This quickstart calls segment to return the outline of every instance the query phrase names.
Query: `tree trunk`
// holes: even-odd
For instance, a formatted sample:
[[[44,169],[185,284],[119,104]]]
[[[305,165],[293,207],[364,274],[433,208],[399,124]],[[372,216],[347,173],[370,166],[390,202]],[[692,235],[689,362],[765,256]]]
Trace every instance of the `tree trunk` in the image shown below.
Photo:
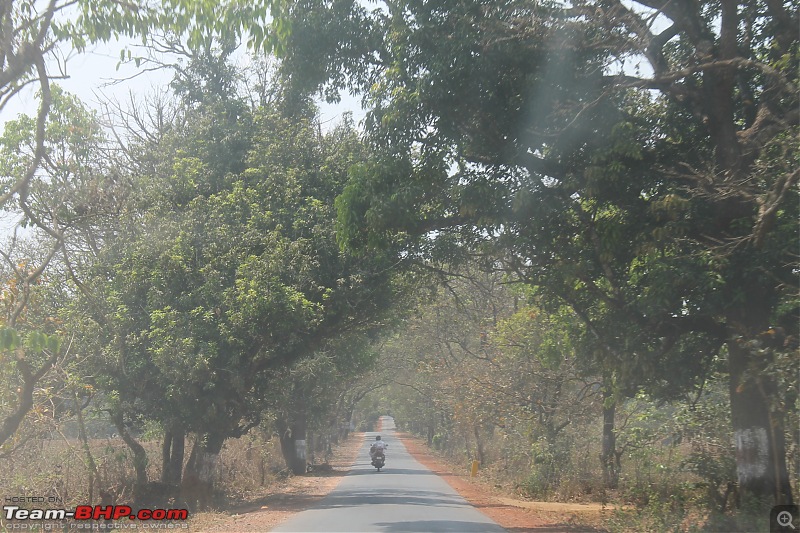
[[[466,457],[471,458],[473,457],[472,447],[471,446],[469,433],[462,428],[461,432],[460,432],[464,440],[465,451]]]
[[[184,472],[181,487],[181,495],[185,503],[193,510],[203,510],[209,506],[216,476],[216,467],[221,449],[225,439],[221,434],[208,433],[197,436]]]
[[[136,474],[136,484],[140,486],[144,486],[148,483],[147,468],[148,460],[146,451],[130,434],[125,426],[122,411],[121,410],[111,413],[112,421],[117,429],[121,438],[131,450],[133,454],[133,461]]]
[[[730,397],[731,415],[736,453],[737,475],[741,494],[764,502],[764,505],[781,504],[792,504],[793,501],[786,459],[783,415],[774,406],[778,397],[775,379],[763,370],[767,365],[764,354],[758,355],[749,349],[741,339],[735,339],[728,342],[730,385]]]
[[[96,462],[90,448],[83,413],[83,409],[79,398],[75,395],[76,418],[78,423],[79,436],[86,460],[88,471],[88,499],[87,503],[91,505],[94,498],[94,493],[95,483],[99,478],[99,474]]]
[[[774,358],[773,349],[783,349],[783,342],[768,332],[773,300],[769,284],[764,282],[756,275],[744,277],[735,284],[743,293],[743,300],[747,303],[730,308],[725,318],[729,329],[727,342],[731,417],[736,455],[737,474],[740,496],[758,502],[766,508],[772,505],[789,504],[793,501],[786,459],[786,449],[784,431],[784,418],[776,378],[769,368]]]
[[[168,429],[165,433],[164,440],[162,446],[162,476],[161,481],[166,484],[177,485],[181,485],[183,464],[185,449],[185,432],[181,429]]]
[[[185,451],[185,430],[182,429],[173,431],[173,439],[170,469],[172,476],[170,483],[178,485],[181,483],[183,466]]]
[[[304,409],[297,409],[291,422],[279,421],[276,424],[278,428],[282,455],[287,466],[295,475],[300,475],[305,473],[307,468],[306,425],[306,414]],[[300,407],[299,403],[296,407]]]
[[[352,406],[348,409],[346,419],[346,423],[341,434],[341,439],[346,440],[347,439],[351,430],[353,423],[354,407]]]
[[[485,452],[483,443],[480,435],[480,431],[478,426],[476,423],[473,427],[474,436],[476,440],[477,458],[481,465],[486,465],[485,456]]]
[[[333,417],[330,420],[327,431],[327,435],[326,442],[328,448],[332,444],[338,444],[339,440],[339,435],[341,424],[340,420],[341,416],[341,411],[337,410]]]
[[[312,431],[307,431],[306,439],[306,462],[314,464],[316,456],[316,448],[317,442],[314,435]]]
[[[171,458],[172,436],[171,430],[165,429],[164,436],[162,443],[162,468],[161,481],[168,484],[171,477]]]
[[[435,434],[435,416],[432,416],[427,428],[427,443],[430,448],[432,446]]]
[[[749,259],[760,254],[760,250],[744,248],[740,251],[733,275],[725,281],[729,291],[725,298],[731,305],[726,311],[730,404],[740,494],[769,508],[772,504],[791,504],[792,496],[786,461],[784,424],[777,384],[769,369],[773,354],[769,347],[754,346],[768,329],[777,303],[776,281],[768,278],[771,272],[779,272]],[[703,105],[708,111],[709,132],[714,146],[719,175],[729,183],[744,183],[753,178],[755,170],[737,134],[735,103],[736,69],[732,67],[704,71],[703,87],[708,87]],[[756,203],[750,200],[748,195],[721,195],[716,204],[720,241],[726,241],[736,234],[736,225],[745,217],[752,217]],[[724,0],[721,4],[719,51],[721,60],[738,56],[738,28],[741,14],[735,0]]]
[[[38,381],[54,366],[58,356],[59,351],[55,351],[36,372],[33,372],[28,362],[23,359],[17,361],[17,365],[23,377],[23,384],[17,389],[18,398],[18,402],[15,409],[11,414],[4,418],[0,424],[0,445],[2,445],[15,434],[28,412],[32,409],[34,392]]]
[[[601,461],[603,472],[603,477],[604,487],[608,489],[615,489],[618,487],[619,475],[619,471],[616,460],[616,443],[615,420],[616,401],[607,379],[606,382],[606,387],[603,392],[603,425],[602,442]]]

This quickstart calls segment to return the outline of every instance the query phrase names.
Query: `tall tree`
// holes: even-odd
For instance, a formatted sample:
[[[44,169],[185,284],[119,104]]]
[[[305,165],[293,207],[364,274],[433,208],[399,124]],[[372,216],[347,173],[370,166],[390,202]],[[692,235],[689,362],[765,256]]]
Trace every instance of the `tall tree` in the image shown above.
[[[89,144],[97,133],[96,125],[70,125],[64,118],[77,106],[74,100],[64,107],[65,96],[51,82],[69,76],[68,59],[85,51],[87,45],[110,41],[123,36],[151,43],[150,36],[168,34],[196,45],[219,37],[230,39],[244,27],[263,23],[267,10],[264,6],[243,10],[229,2],[181,0],[175,2],[131,3],[103,0],[8,0],[0,3],[0,113],[5,113],[24,100],[25,90],[35,89],[38,99],[38,110],[34,118],[23,117],[9,122],[3,141],[3,172],[0,188],[0,209],[19,212],[24,226],[33,225],[49,236],[41,243],[51,251],[38,258],[37,264],[24,271],[17,269],[13,285],[18,294],[9,324],[13,325],[25,308],[28,290],[51,264],[52,258],[63,249],[66,228],[82,217],[91,218],[98,209],[94,203],[104,202],[101,178],[96,180],[95,196],[69,195],[55,187],[41,187],[42,175],[51,175],[54,184],[73,173],[86,171],[83,167],[67,168],[67,164],[82,164],[92,147],[74,145],[81,138]],[[47,359],[40,368],[26,367],[23,391],[33,390],[37,380],[46,374],[53,362]],[[42,203],[44,193],[52,201],[62,196],[64,205]],[[65,149],[78,149],[70,154],[53,152],[57,142]],[[14,433],[15,423],[5,426],[3,441]],[[13,245],[3,250],[7,262],[14,252]],[[27,409],[22,409],[12,419],[21,420]],[[73,183],[63,182],[73,194],[81,188],[72,188]],[[127,57],[139,65],[141,58],[132,58],[129,51]],[[21,399],[20,405],[28,405],[30,401]],[[76,128],[68,132],[61,128]],[[69,161],[58,156],[69,156]]]
[[[103,240],[103,236],[94,230],[100,221],[114,216],[125,194],[125,188],[118,173],[112,169],[113,152],[102,133],[97,117],[82,106],[78,100],[54,85],[51,91],[51,108],[45,123],[43,144],[37,144],[37,119],[22,115],[8,122],[0,141],[0,183],[11,189],[21,175],[29,172],[37,157],[36,152],[42,149],[42,161],[28,177],[24,211],[9,202],[1,210],[19,226],[0,245],[0,252],[6,273],[3,322],[5,326],[30,333],[65,333],[65,329],[55,316],[69,305],[72,294],[66,287],[68,264]],[[29,356],[20,348],[15,357],[19,380],[19,406],[13,417],[15,424],[6,424],[0,443],[11,436],[33,404],[32,393],[50,373],[60,354],[52,352],[44,360],[33,351]],[[49,321],[30,319],[43,312],[46,307],[52,315]],[[39,302],[31,308],[33,299]]]
[[[789,244],[797,241],[798,10],[781,2],[596,2],[546,3],[517,0],[490,3],[452,1],[391,3],[371,11],[350,2],[308,0],[291,4],[292,33],[286,38],[286,67],[301,88],[361,91],[370,110],[366,127],[383,157],[355,170],[339,204],[343,238],[351,245],[398,249],[406,257],[465,245],[490,253],[556,300],[569,303],[597,339],[597,358],[618,371],[619,387],[648,387],[669,395],[698,383],[713,355],[724,345],[730,382],[730,405],[736,438],[739,485],[744,492],[783,503],[793,500],[786,465],[782,406],[772,365],[776,352],[797,349],[797,262]],[[307,39],[330,46],[309,48]]]
[[[33,155],[27,166],[15,175],[15,180],[6,184],[0,192],[0,207],[15,198],[23,211],[28,207],[27,189],[45,155],[46,123],[53,101],[51,81],[68,76],[66,48],[81,54],[88,45],[124,36],[148,42],[151,35],[168,34],[185,38],[195,46],[218,37],[230,39],[247,23],[248,27],[264,21],[267,7],[242,10],[226,1],[199,2],[192,0],[181,0],[167,3],[127,4],[105,0],[49,0],[45,2],[24,0],[3,2],[0,8],[0,111],[4,111],[9,103],[15,101],[26,87],[33,85],[38,88],[40,96],[35,131]],[[135,58],[138,65],[142,58]]]
[[[366,151],[351,126],[346,124],[324,136],[316,126],[313,106],[293,107],[295,114],[287,117],[279,105],[252,110],[229,81],[236,78],[224,55],[203,54],[185,71],[201,77],[206,89],[198,92],[193,77],[178,79],[174,85],[183,101],[178,123],[167,134],[141,149],[128,150],[130,158],[142,153],[141,171],[121,225],[100,251],[99,260],[83,275],[96,283],[96,305],[89,294],[84,302],[102,331],[103,346],[98,355],[98,384],[117,401],[110,406],[121,426],[142,416],[162,421],[169,434],[164,444],[165,463],[174,464],[172,453],[186,431],[196,436],[185,474],[208,488],[213,484],[214,463],[226,439],[239,437],[258,423],[275,397],[272,387],[286,387],[277,379],[292,362],[327,350],[332,339],[371,329],[395,302],[391,265],[383,254],[364,261],[340,250],[335,238],[333,199],[341,192],[350,165],[364,158]]]

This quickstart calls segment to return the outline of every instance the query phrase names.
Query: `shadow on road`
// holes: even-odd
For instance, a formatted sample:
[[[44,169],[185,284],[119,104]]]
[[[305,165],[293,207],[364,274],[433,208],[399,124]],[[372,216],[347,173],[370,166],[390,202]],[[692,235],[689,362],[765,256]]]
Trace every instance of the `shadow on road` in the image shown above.
[[[360,507],[366,505],[416,505],[425,506],[458,507],[464,508],[469,506],[461,497],[451,497],[443,496],[441,492],[431,491],[403,491],[395,490],[390,494],[382,494],[371,491],[344,491],[340,490],[321,501],[315,508],[321,509],[347,507]]]
[[[398,469],[389,467],[385,467],[379,473],[373,468],[369,470],[352,470],[349,474],[350,476],[371,475],[399,474],[402,475],[436,475],[429,470],[415,469]]]
[[[493,533],[505,531],[501,528],[491,524],[449,520],[445,521],[435,520],[420,520],[414,521],[376,523],[382,532],[429,532],[480,533]]]
[[[522,527],[508,527],[504,529],[508,533],[606,533],[606,530],[591,528],[570,524],[549,524],[544,526]]]

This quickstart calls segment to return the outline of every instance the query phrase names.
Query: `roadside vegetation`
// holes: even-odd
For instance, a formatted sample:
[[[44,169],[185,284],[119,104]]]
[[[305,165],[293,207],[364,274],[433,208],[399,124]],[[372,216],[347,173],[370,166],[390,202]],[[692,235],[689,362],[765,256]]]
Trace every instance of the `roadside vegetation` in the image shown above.
[[[565,307],[552,314],[530,303],[525,287],[503,275],[465,271],[449,281],[383,345],[380,365],[393,377],[391,384],[369,395],[364,405],[391,413],[400,429],[420,436],[458,471],[468,473],[474,460],[480,463],[479,477],[510,497],[535,501],[600,503],[619,508],[600,523],[593,515],[586,524],[616,531],[669,531],[694,530],[753,531],[763,529],[766,517],[759,509],[743,505],[736,481],[735,447],[726,402],[728,393],[723,373],[725,353],[720,354],[700,389],[665,400],[642,392],[604,394],[601,375],[584,365],[572,327],[580,329],[578,318]],[[786,455],[790,470],[796,471],[799,452],[793,444]],[[780,379],[787,391],[796,388],[795,370]],[[791,410],[787,427],[798,426],[797,410]],[[786,361],[787,369],[797,361]]]
[[[182,502],[196,510],[244,490],[251,480],[227,478],[249,468],[244,464],[224,465],[226,444],[258,433],[267,447],[276,443],[287,473],[304,474],[309,463],[357,426],[356,404],[373,385],[368,378],[375,361],[374,341],[403,307],[413,281],[394,269],[386,253],[360,258],[341,250],[336,240],[334,201],[345,185],[348,168],[369,151],[348,119],[323,134],[310,98],[291,99],[266,63],[256,61],[248,71],[235,71],[225,49],[215,47],[196,54],[187,52],[170,90],[149,95],[101,116],[53,84],[42,149],[45,155],[27,184],[24,205],[8,203],[5,210],[19,221],[18,231],[7,237],[3,267],[3,455],[10,463],[23,462],[2,484],[9,494],[32,495],[69,483],[64,503],[122,501],[140,506]],[[0,162],[10,184],[36,160],[37,121],[22,115],[6,124]],[[26,477],[45,464],[29,463],[30,454],[45,449],[60,471]],[[273,477],[274,465],[259,464],[259,487]]]
[[[68,429],[62,434],[33,441],[6,461],[7,470],[0,483],[0,491],[10,497],[41,496],[49,508],[72,508],[90,501],[88,480],[95,476],[94,504],[133,504],[136,474],[131,450],[117,435],[93,436],[88,439],[88,447],[93,459],[95,472],[91,473],[86,460],[86,448],[81,440],[66,436]],[[215,470],[216,487],[208,502],[208,509],[226,510],[235,509],[281,490],[292,474],[287,467],[281,451],[279,439],[270,433],[254,430],[244,437],[227,441],[221,451]],[[148,457],[148,475],[150,479],[161,479],[161,455],[162,433],[157,427],[151,427],[138,437]],[[310,451],[308,459],[323,475],[329,471],[327,465],[331,455],[331,448]],[[151,491],[143,503],[158,506],[170,503],[173,508],[182,502],[172,500],[167,486],[161,486],[162,494]],[[186,487],[185,494],[199,487]],[[31,503],[15,502],[24,508]]]

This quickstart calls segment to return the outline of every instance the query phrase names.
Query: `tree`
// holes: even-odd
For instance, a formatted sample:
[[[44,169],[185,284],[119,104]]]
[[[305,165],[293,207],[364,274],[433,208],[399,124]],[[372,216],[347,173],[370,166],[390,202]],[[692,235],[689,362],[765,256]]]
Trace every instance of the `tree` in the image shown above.
[[[0,144],[0,173],[3,185],[10,190],[22,174],[28,173],[41,150],[41,162],[27,180],[24,209],[20,210],[12,204],[3,205],[3,210],[8,216],[19,217],[18,228],[0,247],[0,251],[6,270],[4,324],[13,331],[25,332],[26,336],[67,334],[61,316],[74,295],[65,287],[70,263],[84,258],[87,252],[104,240],[98,229],[100,221],[114,216],[125,193],[125,185],[112,167],[113,153],[102,132],[96,116],[85,109],[76,98],[54,85],[51,90],[50,110],[44,128],[44,143],[38,145],[36,119],[22,115],[7,123]],[[47,358],[42,359],[34,349],[29,355],[21,347],[17,350],[15,363],[19,376],[20,400],[12,424],[6,424],[1,440],[9,439],[33,405],[32,391],[36,388],[45,391],[44,381],[53,379],[51,371],[56,364],[69,363],[58,350],[49,350]],[[56,397],[44,397],[36,401],[57,401]]]
[[[485,467],[502,460],[504,469],[518,469],[524,479],[526,472],[538,472],[550,487],[566,468],[570,452],[570,441],[563,436],[565,429],[596,416],[599,403],[599,381],[582,366],[568,332],[577,325],[578,319],[564,307],[559,314],[548,314],[527,301],[536,297],[509,276],[496,273],[480,273],[473,267],[453,271],[433,297],[419,305],[413,316],[406,319],[404,327],[382,347],[383,366],[391,369],[391,406],[399,423],[412,424],[417,432],[427,433],[429,442],[450,451],[462,442],[470,459],[477,458]]]
[[[467,246],[501,258],[508,267],[556,301],[570,304],[597,341],[596,357],[608,368],[620,368],[614,388],[646,388],[673,396],[701,381],[714,354],[722,349],[727,360],[739,482],[743,492],[785,503],[793,500],[785,460],[783,413],[772,366],[778,352],[797,348],[797,263],[787,244],[797,240],[797,11],[779,2],[736,2],[538,3],[519,0],[498,3],[409,1],[368,12],[361,5],[320,1],[296,2],[285,66],[300,88],[361,91],[370,110],[367,127],[381,158],[356,170],[339,203],[343,238],[352,246],[400,250],[407,256]],[[321,55],[303,44],[304,37],[332,43]],[[340,30],[358,24],[365,31],[340,37]]]
[[[285,413],[278,420],[285,455],[291,468],[298,473],[305,471],[304,447],[308,424],[318,419],[326,394],[333,384],[324,382],[326,372],[334,372],[341,378],[366,369],[369,361],[359,357],[365,353],[358,349],[359,336],[385,324],[387,310],[400,304],[399,286],[388,283],[393,274],[385,257],[379,255],[368,261],[340,251],[335,241],[333,199],[341,190],[348,166],[364,155],[353,131],[345,124],[326,138],[318,138],[310,128],[311,123],[277,115],[265,114],[247,174],[248,179],[263,175],[262,209],[271,219],[271,224],[287,238],[285,252],[273,250],[274,274],[300,290],[307,300],[309,316],[304,321],[286,325],[283,342],[275,345],[286,364],[302,356],[304,362],[295,364],[284,386],[288,399],[277,404]],[[266,316],[264,307],[242,317],[242,326],[251,331],[261,323],[273,330],[283,327],[289,314],[285,308],[279,315]],[[278,259],[282,253],[288,253],[286,259]]]
[[[0,39],[0,112],[29,85],[38,85],[40,97],[39,109],[35,121],[35,134],[31,160],[0,192],[0,207],[16,197],[23,212],[27,206],[27,187],[45,156],[46,122],[53,102],[51,79],[67,77],[64,47],[70,47],[78,52],[83,52],[88,44],[108,41],[113,37],[125,36],[147,40],[148,34],[162,32],[180,36],[187,34],[190,42],[195,44],[218,35],[230,35],[242,25],[240,20],[234,25],[232,18],[238,11],[225,2],[198,2],[187,0],[160,6],[156,4],[143,5],[127,4],[104,0],[88,0],[70,1],[50,0],[44,3],[31,0],[25,0],[18,2],[7,2],[0,6],[0,27],[4,28]],[[258,17],[258,12],[249,11],[254,24]],[[56,75],[53,71],[53,63],[61,70]]]
[[[196,58],[198,65],[187,70],[205,76],[207,91],[195,92],[193,83],[175,82],[183,110],[175,115],[180,119],[165,136],[154,136],[141,147],[127,150],[129,158],[143,154],[129,203],[112,238],[105,242],[95,263],[79,277],[95,284],[94,290],[84,294],[83,308],[88,310],[102,339],[97,354],[97,386],[111,397],[109,407],[120,428],[144,419],[159,420],[166,430],[163,463],[177,466],[184,434],[196,435],[184,475],[211,490],[216,459],[226,439],[239,437],[261,422],[266,409],[275,411],[285,369],[299,360],[328,352],[336,339],[362,334],[381,324],[387,310],[396,302],[390,262],[380,253],[367,261],[340,251],[335,239],[333,198],[341,192],[350,165],[364,157],[364,148],[348,123],[323,136],[315,125],[313,106],[293,107],[295,114],[287,116],[279,104],[252,110],[242,98],[224,54],[203,53]]]
[[[342,406],[339,402],[362,377],[374,368],[376,353],[369,348],[372,342],[370,332],[348,332],[328,343],[325,349],[300,359],[276,374],[273,390],[278,397],[271,402],[270,413],[274,413],[274,426],[277,431],[283,455],[288,468],[296,474],[305,474],[309,459],[314,458],[315,452],[324,450],[330,435],[336,436],[343,420],[349,424],[355,402]],[[343,407],[350,412],[340,412]]]
[[[48,268],[54,256],[63,250],[65,231],[82,217],[93,217],[94,202],[105,202],[105,198],[75,194],[65,196],[55,187],[41,187],[42,175],[49,175],[55,182],[85,168],[66,168],[67,161],[53,157],[56,143],[77,151],[71,153],[69,163],[82,163],[80,151],[96,149],[98,145],[76,146],[75,142],[93,143],[98,132],[94,123],[85,131],[86,121],[71,132],[62,131],[78,103],[51,85],[53,80],[68,76],[65,48],[81,54],[88,44],[103,42],[122,36],[142,39],[146,44],[150,35],[162,32],[178,38],[185,37],[191,45],[213,40],[216,35],[229,39],[240,31],[244,24],[253,25],[266,17],[266,7],[247,9],[246,13],[227,2],[197,2],[193,0],[142,5],[103,0],[49,0],[45,2],[24,0],[3,2],[0,11],[0,113],[30,87],[38,88],[38,111],[35,118],[22,117],[8,123],[3,141],[4,164],[0,194],[0,208],[21,212],[24,224],[37,227],[48,236],[41,243],[50,250],[31,270],[15,269],[15,280],[10,281],[18,295],[9,325],[23,312],[28,302],[28,292]],[[25,361],[20,362],[26,384],[21,390],[29,391],[47,374],[55,360],[54,354],[38,368],[28,367]],[[30,403],[26,391],[12,422],[5,426],[2,440],[9,438],[24,417]],[[49,194],[49,201],[66,200],[63,205],[43,202],[36,194]],[[12,249],[5,249],[4,259],[11,264]],[[132,58],[130,51],[126,57],[139,65],[141,58]],[[93,194],[103,194],[109,191],[96,189]],[[51,112],[60,116],[50,118]],[[10,247],[16,246],[16,237]]]

